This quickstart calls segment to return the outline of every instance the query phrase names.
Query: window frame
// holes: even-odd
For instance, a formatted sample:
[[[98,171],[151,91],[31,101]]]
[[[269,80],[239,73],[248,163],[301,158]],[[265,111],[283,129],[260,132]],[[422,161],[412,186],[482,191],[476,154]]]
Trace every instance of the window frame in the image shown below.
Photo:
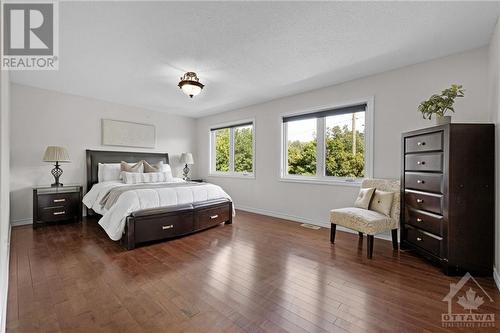
[[[289,113],[281,114],[279,118],[281,129],[281,138],[280,149],[281,153],[279,173],[279,180],[287,182],[340,185],[347,186],[359,186],[363,178],[367,178],[373,178],[373,136],[374,102],[374,96],[370,97],[338,104],[327,105]],[[316,127],[317,134],[316,167],[316,176],[292,175],[288,173],[288,142],[287,123],[283,122],[283,118],[291,116],[307,114],[338,108],[353,106],[366,103],[365,118],[365,177],[352,179],[326,175],[326,167],[325,163],[326,153],[326,136],[325,138],[326,124],[325,117],[316,118],[317,122]]]
[[[236,121],[224,123],[214,124],[209,127],[209,148],[210,153],[209,172],[209,176],[214,177],[230,177],[235,178],[256,179],[256,123],[254,118],[250,119],[244,119]],[[244,172],[238,172],[234,171],[234,129],[240,126],[237,125],[245,125],[250,123],[252,124],[252,173]],[[216,130],[211,130],[216,128],[220,129],[229,128],[229,171],[216,171],[216,161],[215,136]]]

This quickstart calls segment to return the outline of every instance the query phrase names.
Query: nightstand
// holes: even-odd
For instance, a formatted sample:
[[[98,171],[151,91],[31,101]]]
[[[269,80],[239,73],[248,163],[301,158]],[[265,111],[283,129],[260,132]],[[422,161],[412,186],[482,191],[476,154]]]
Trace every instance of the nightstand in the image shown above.
[[[192,179],[189,181],[194,182],[196,182],[201,183],[205,181],[202,179]]]
[[[36,228],[47,223],[67,220],[82,221],[82,205],[83,187],[78,184],[71,184],[58,187],[44,186],[33,187],[33,228]]]

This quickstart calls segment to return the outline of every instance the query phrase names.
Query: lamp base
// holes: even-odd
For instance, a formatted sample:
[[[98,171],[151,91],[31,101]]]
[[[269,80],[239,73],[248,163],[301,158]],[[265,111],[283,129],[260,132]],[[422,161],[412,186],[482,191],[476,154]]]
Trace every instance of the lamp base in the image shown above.
[[[59,167],[59,163],[57,162],[56,161],[55,168],[51,170],[51,174],[52,174],[55,180],[55,181],[52,185],[51,183],[51,187],[59,187],[63,186],[63,184],[59,182],[59,179],[62,174],[63,174],[63,170]]]
[[[183,177],[184,175],[183,179],[187,181],[191,180],[190,179],[188,175],[189,175],[190,170],[187,163],[186,165],[185,163],[185,167],[183,169]]]

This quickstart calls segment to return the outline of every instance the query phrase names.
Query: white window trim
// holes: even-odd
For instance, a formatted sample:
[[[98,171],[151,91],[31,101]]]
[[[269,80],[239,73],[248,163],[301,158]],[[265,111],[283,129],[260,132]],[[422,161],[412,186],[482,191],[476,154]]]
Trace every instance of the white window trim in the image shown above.
[[[317,176],[308,176],[292,175],[288,174],[288,150],[286,138],[288,137],[286,132],[288,127],[283,124],[283,117],[317,112],[319,111],[356,105],[366,103],[365,118],[365,178],[373,178],[373,150],[374,144],[373,140],[374,126],[374,96],[363,98],[364,99],[354,100],[339,104],[326,105],[290,113],[285,113],[280,115],[279,119],[281,130],[281,135],[280,150],[281,154],[279,170],[279,180],[285,182],[332,185],[351,186],[359,187],[363,178],[347,179],[338,177],[326,176],[325,173],[323,159],[326,154],[325,139],[324,135],[325,125],[324,118],[318,118],[317,130],[318,129],[317,137],[322,139],[317,141],[317,152],[323,149],[323,154],[317,154]]]
[[[256,179],[256,122],[254,117],[249,119],[241,119],[241,120],[223,123],[213,124],[209,127],[209,142],[210,156],[208,177],[224,177],[233,178]],[[250,122],[252,123],[253,129],[252,147],[253,151],[252,158],[253,167],[252,168],[253,172],[251,173],[230,171],[226,172],[216,171],[215,142],[215,131],[211,131],[212,128],[219,127],[227,127]],[[234,128],[230,128],[230,135],[229,146],[230,152],[229,169],[234,171]]]

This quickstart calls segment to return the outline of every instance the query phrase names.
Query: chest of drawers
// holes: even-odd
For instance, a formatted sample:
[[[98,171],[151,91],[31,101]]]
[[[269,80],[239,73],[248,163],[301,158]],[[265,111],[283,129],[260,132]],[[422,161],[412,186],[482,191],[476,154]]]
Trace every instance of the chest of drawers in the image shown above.
[[[494,124],[449,124],[410,132],[402,133],[401,210],[401,248],[411,250],[439,264],[446,274],[459,274],[466,271],[480,275],[491,275],[493,266],[494,244],[494,135]]]
[[[37,187],[33,189],[33,229],[46,223],[69,220],[81,221],[82,215],[82,196],[83,188],[79,185],[67,185],[59,187],[43,186]]]

